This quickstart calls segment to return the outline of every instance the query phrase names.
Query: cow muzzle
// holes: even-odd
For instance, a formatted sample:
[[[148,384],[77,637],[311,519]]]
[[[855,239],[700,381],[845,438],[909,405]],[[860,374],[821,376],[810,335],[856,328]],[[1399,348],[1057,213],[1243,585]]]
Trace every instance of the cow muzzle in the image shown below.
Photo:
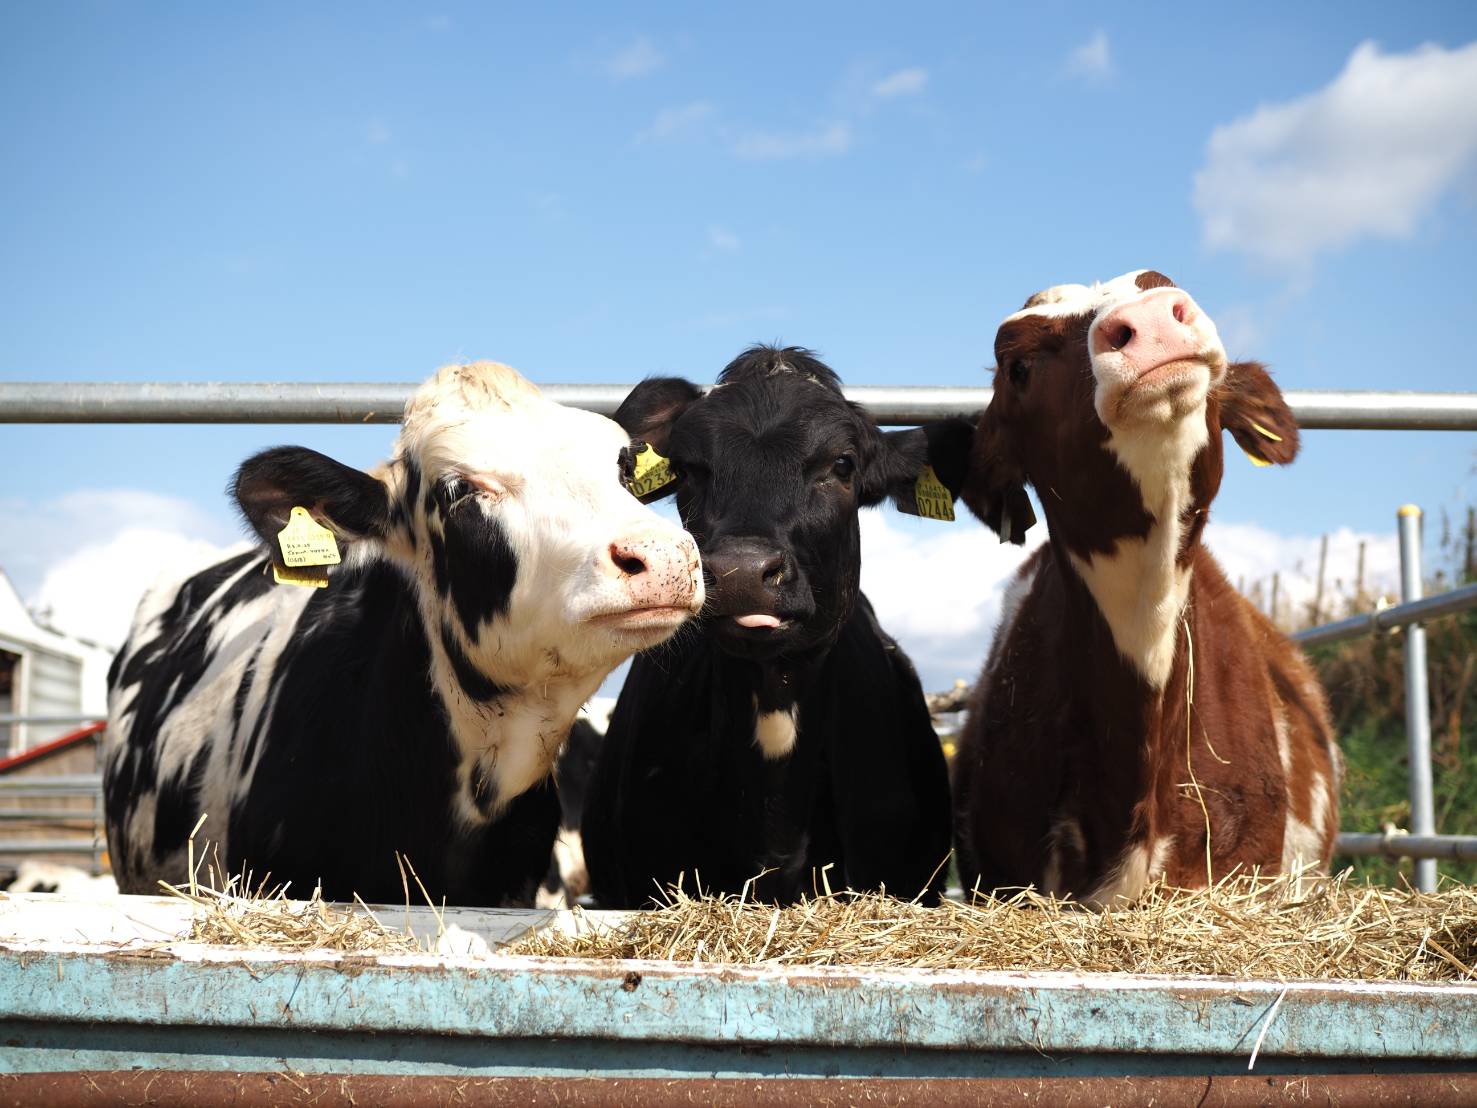
[[[674,529],[625,535],[609,543],[597,567],[613,602],[608,609],[592,617],[592,621],[615,630],[660,632],[675,630],[681,623],[698,612],[704,603],[705,591],[697,545],[689,534]]]

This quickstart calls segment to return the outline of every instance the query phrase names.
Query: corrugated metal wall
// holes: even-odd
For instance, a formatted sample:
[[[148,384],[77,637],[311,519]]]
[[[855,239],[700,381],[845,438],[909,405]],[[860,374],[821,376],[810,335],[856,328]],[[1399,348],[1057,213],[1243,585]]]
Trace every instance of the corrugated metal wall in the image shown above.
[[[53,653],[36,647],[27,647],[23,664],[27,670],[25,715],[78,715],[82,709],[82,664],[80,660]],[[75,729],[76,724],[51,725],[28,724],[24,727],[24,749],[28,749],[59,737]]]

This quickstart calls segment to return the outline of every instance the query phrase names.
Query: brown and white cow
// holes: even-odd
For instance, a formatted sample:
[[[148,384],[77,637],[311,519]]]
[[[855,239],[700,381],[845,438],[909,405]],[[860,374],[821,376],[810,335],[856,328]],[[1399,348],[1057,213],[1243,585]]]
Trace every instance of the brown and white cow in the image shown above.
[[[1301,653],[1236,591],[1200,540],[1223,473],[1222,429],[1259,463],[1289,464],[1298,452],[1298,428],[1280,392],[1259,363],[1230,363],[1213,323],[1190,296],[1158,272],[1138,270],[1104,284],[1057,286],[1033,296],[998,328],[994,398],[980,421],[964,497],[974,512],[1004,538],[1018,543],[1035,518],[1023,486],[1033,485],[1046,516],[1050,539],[1023,566],[1007,592],[996,638],[971,702],[956,769],[955,797],[961,877],[978,889],[1026,886],[1100,905],[1135,896],[1151,881],[1197,887],[1237,869],[1284,870],[1301,861],[1327,865],[1336,829],[1341,765],[1322,690]]]

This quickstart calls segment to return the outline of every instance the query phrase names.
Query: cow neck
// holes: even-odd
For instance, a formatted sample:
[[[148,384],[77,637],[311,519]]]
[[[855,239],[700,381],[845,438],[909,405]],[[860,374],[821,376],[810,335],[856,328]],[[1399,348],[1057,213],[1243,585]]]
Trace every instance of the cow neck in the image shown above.
[[[1168,428],[1134,428],[1130,433],[1110,432],[1104,444],[1104,451],[1133,479],[1140,498],[1141,523],[1089,548],[1079,543],[1056,543],[1056,536],[1071,533],[1055,504],[1045,502],[1048,524],[1064,566],[1069,566],[1089,591],[1121,655],[1153,691],[1165,690],[1178,648],[1181,620],[1190,594],[1193,550],[1204,524],[1205,498],[1195,464],[1209,436],[1203,416],[1177,421]]]
[[[800,725],[800,705],[822,671],[833,647],[833,641],[828,640],[805,651],[758,660],[730,656],[714,643],[715,665],[736,674],[749,693],[753,705],[752,726],[753,739],[766,761],[780,761],[792,753],[798,740]],[[721,697],[728,682],[720,679],[714,682],[714,693]]]
[[[570,670],[556,652],[543,652],[512,674],[493,674],[477,666],[440,597],[427,598],[421,589],[420,618],[426,628],[441,627],[441,633],[429,633],[432,688],[443,708],[457,756],[457,814],[468,826],[479,826],[494,819],[508,803],[549,775],[580,708],[598,688],[607,672]]]
[[[1076,780],[1067,788],[1096,811],[1102,853],[1114,862],[1094,888],[1073,890],[1085,903],[1108,907],[1120,898],[1134,898],[1162,869],[1172,842],[1165,834],[1185,771],[1185,713],[1195,614],[1189,592],[1193,579],[1194,545],[1184,559],[1171,559],[1168,571],[1146,553],[1156,540],[1152,529],[1141,547],[1129,547],[1137,557],[1125,563],[1146,573],[1146,591],[1174,605],[1173,618],[1160,644],[1164,678],[1157,686],[1124,651],[1096,590],[1078,568],[1081,559],[1053,539],[1050,566],[1060,577],[1065,608],[1060,626],[1068,630],[1059,644],[1064,672],[1081,675],[1066,688],[1079,737],[1066,771]]]

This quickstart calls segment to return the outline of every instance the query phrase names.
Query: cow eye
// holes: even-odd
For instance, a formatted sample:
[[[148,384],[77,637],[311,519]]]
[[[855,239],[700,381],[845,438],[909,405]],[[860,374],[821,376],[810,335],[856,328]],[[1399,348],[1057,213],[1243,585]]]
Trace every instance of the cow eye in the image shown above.
[[[1018,388],[1024,388],[1030,376],[1030,364],[1024,359],[1017,358],[1010,361],[1007,366],[1007,374],[1012,385]]]
[[[619,478],[623,486],[629,487],[634,480],[635,468],[635,457],[630,447],[624,447],[619,451],[617,459]]]
[[[849,481],[855,472],[856,466],[854,458],[849,455],[841,455],[833,462],[833,474],[843,481]]]
[[[434,498],[443,517],[447,516],[463,501],[476,494],[478,489],[469,482],[457,476],[448,476],[437,483],[434,492]]]

